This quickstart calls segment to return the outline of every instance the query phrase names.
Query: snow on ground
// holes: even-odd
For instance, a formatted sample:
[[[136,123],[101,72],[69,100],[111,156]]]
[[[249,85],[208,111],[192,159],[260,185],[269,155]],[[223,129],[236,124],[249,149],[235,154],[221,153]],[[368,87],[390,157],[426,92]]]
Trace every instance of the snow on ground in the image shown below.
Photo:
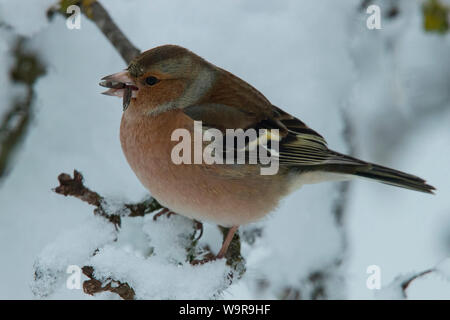
[[[348,240],[344,241],[332,215],[337,183],[329,183],[307,186],[286,198],[277,210],[262,221],[247,228],[263,226],[263,233],[253,244],[243,243],[243,253],[247,260],[247,271],[243,278],[219,294],[226,284],[227,267],[221,262],[194,267],[182,263],[183,221],[179,220],[174,228],[166,219],[153,224],[150,218],[127,218],[117,241],[111,226],[92,216],[92,207],[75,199],[54,194],[58,173],[79,169],[86,178],[86,185],[103,195],[128,201],[140,201],[146,193],[123,158],[118,138],[121,104],[120,100],[100,95],[99,78],[125,68],[122,60],[94,25],[82,16],[82,30],[68,30],[62,17],[57,16],[48,23],[42,13],[50,1],[33,1],[33,16],[17,17],[17,5],[10,1],[0,1],[0,17],[14,28],[14,32],[34,37],[30,45],[40,52],[48,67],[47,74],[36,83],[35,118],[12,171],[0,187],[0,298],[34,298],[33,292],[53,298],[90,299],[80,291],[65,288],[65,264],[95,265],[99,278],[112,278],[131,282],[139,298],[278,298],[283,288],[298,286],[311,271],[333,264],[347,244],[345,260],[338,273],[345,278],[333,285],[333,297],[376,298],[374,292],[366,287],[367,265],[380,266],[382,287],[390,286],[396,277],[436,266],[449,255],[450,209],[448,175],[450,135],[447,128],[450,115],[448,64],[450,36],[423,34],[418,2],[402,1],[398,19],[391,22],[383,20],[383,30],[366,30],[364,12],[358,12],[359,1],[306,1],[260,2],[255,0],[212,2],[200,1],[128,1],[110,0],[103,3],[117,23],[139,48],[144,49],[168,43],[182,45],[249,82],[264,93],[274,104],[297,116],[325,136],[333,150],[348,151],[342,136],[341,108],[347,110],[355,124],[355,141],[359,157],[426,177],[438,190],[435,197],[364,181],[353,182],[345,224]],[[450,298],[450,286],[443,276],[430,274],[413,282],[408,290],[408,298]],[[202,241],[217,252],[221,235],[213,225],[206,225]],[[57,278],[43,277],[41,283],[33,281],[33,267],[37,266]],[[9,59],[4,52],[9,43],[2,38],[0,43],[1,63]],[[266,279],[270,288],[262,293],[258,284]],[[0,84],[4,82],[5,64],[1,64]],[[116,295],[104,293],[95,297],[113,299]],[[91,256],[94,247],[101,249]]]

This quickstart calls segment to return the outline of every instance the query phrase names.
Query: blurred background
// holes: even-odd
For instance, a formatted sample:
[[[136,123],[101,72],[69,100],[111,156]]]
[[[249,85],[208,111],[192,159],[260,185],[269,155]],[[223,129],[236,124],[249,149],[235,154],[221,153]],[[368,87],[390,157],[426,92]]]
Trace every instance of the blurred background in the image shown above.
[[[163,233],[144,218],[124,222],[124,236],[115,244],[107,244],[110,230],[92,217],[92,207],[76,199],[63,197],[52,192],[60,172],[72,173],[74,168],[82,172],[89,187],[103,195],[118,201],[140,201],[147,193],[131,171],[121,151],[118,135],[122,109],[120,100],[101,95],[100,77],[125,69],[126,65],[116,50],[87,15],[80,15],[80,30],[66,27],[67,16],[59,11],[71,1],[41,0],[0,0],[0,262],[0,299],[30,299],[34,298],[77,299],[92,298],[81,291],[65,288],[65,267],[70,264],[97,263],[108,276],[114,275],[135,286],[137,298],[312,299],[350,299],[405,298],[399,292],[398,281],[435,267],[450,256],[450,46],[449,20],[450,0],[259,1],[255,0],[210,1],[110,0],[100,2],[131,42],[143,51],[165,43],[181,45],[252,84],[274,104],[302,120],[325,137],[332,149],[420,176],[438,189],[435,196],[423,194],[362,180],[345,183],[328,183],[305,186],[284,200],[276,211],[261,221],[241,229],[242,249],[247,269],[242,278],[228,286],[218,281],[220,268],[182,266],[175,270],[176,277],[164,272],[169,259],[156,260],[142,253],[145,247],[156,246],[156,255],[173,249],[166,243],[157,244]],[[432,272],[413,281],[408,288],[407,297],[411,299],[450,299],[449,277]],[[216,251],[221,237],[214,225],[206,225],[202,241]],[[365,284],[368,278],[367,267],[379,266],[381,290],[371,289]],[[369,5],[380,7],[380,28],[368,29]],[[115,249],[92,261],[88,249],[92,247]],[[36,285],[36,264],[47,266],[47,277]],[[170,227],[164,231],[177,233],[179,229]],[[95,298],[115,298],[104,293]],[[92,1],[82,1],[87,8]]]

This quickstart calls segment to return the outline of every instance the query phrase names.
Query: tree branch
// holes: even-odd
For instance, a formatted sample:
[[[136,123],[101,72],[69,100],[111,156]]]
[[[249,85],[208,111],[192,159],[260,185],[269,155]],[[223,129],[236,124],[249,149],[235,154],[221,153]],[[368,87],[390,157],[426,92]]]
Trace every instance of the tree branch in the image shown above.
[[[45,67],[35,52],[29,52],[25,47],[26,38],[22,37],[18,37],[12,53],[15,58],[15,62],[10,71],[10,77],[13,83],[24,85],[26,91],[24,97],[16,98],[9,110],[4,113],[3,118],[0,123],[0,178],[6,175],[11,162],[11,159],[18,146],[25,136],[32,116],[32,107],[34,99],[34,93],[33,86],[36,80],[45,73]]]
[[[127,300],[133,300],[135,296],[135,292],[134,289],[130,287],[127,283],[122,283],[118,281],[110,279],[107,280],[107,284],[105,285],[94,277],[94,271],[93,267],[89,266],[85,266],[81,269],[85,275],[91,279],[86,281],[83,284],[83,290],[86,294],[93,295],[97,293],[108,291],[118,294],[122,299]]]
[[[154,211],[161,209],[163,207],[153,198],[147,199],[139,203],[129,204],[123,204],[120,206],[111,206],[105,198],[85,186],[83,181],[84,179],[80,171],[74,170],[73,179],[68,173],[63,173],[58,176],[59,184],[53,191],[62,195],[75,197],[87,203],[96,207],[94,214],[101,216],[105,218],[115,225],[116,229],[121,226],[121,216],[129,216],[134,217],[139,216],[143,216]],[[112,213],[110,208],[114,208]]]
[[[404,297],[407,298],[407,290],[411,283],[417,279],[422,277],[426,275],[436,271],[434,268],[432,268],[418,273],[408,278],[401,283],[401,287]]]

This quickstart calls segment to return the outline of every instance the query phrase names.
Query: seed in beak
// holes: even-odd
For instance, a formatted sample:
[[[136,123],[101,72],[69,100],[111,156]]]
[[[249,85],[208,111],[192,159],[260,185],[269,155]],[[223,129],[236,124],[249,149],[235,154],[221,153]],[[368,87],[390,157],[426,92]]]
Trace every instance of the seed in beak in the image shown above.
[[[128,107],[130,102],[131,98],[136,98],[138,88],[136,87],[134,82],[129,75],[128,71],[126,70],[107,76],[101,79],[102,80],[99,85],[110,89],[102,93],[111,96],[124,97],[124,108]]]
[[[108,88],[117,89],[121,89],[126,87],[126,84],[121,82],[112,81],[106,80],[99,82],[99,85]]]
[[[123,111],[125,111],[128,107],[131,101],[132,95],[132,91],[133,91],[131,87],[127,86],[124,90],[123,97]]]

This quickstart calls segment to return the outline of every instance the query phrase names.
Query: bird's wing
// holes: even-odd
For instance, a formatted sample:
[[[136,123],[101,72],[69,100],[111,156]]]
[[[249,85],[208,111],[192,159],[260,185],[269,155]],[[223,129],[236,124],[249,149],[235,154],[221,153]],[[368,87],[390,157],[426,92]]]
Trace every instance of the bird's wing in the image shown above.
[[[280,141],[280,145],[279,158],[280,164],[295,166],[321,166],[334,165],[367,166],[367,163],[351,157],[340,154],[328,149],[326,140],[318,133],[306,125],[305,123],[280,109],[273,106],[280,115],[278,121],[287,128],[288,132],[286,136]]]
[[[270,103],[260,92],[241,79],[223,70],[221,77],[216,83],[210,94],[197,104],[183,109],[184,113],[194,120],[202,122],[204,128],[212,128],[219,129],[226,137],[226,129],[255,129],[257,133],[257,142],[267,141],[272,156],[277,156],[281,165],[292,166],[312,166],[333,164],[354,165],[365,165],[365,163],[356,159],[342,156],[328,149],[326,141],[319,133],[308,127],[305,123]],[[274,150],[271,143],[276,141],[278,145],[278,150]],[[274,134],[270,129],[277,129],[279,134]],[[249,139],[247,146],[255,143]]]
[[[251,129],[255,129],[256,135],[253,140],[251,137],[246,141],[245,148],[249,149],[249,145],[255,145],[264,142],[271,155],[278,157],[280,165],[290,166],[312,166],[337,164],[350,165],[366,165],[366,163],[334,152],[328,149],[325,139],[318,133],[309,127],[302,121],[273,106],[274,116],[261,119],[257,116],[251,113],[247,113],[243,110],[231,106],[220,104],[203,104],[189,107],[183,109],[184,113],[193,120],[201,121],[204,129],[208,129],[212,128],[220,130],[226,139],[228,134],[226,129],[241,129],[246,130]],[[278,129],[277,134],[274,133],[273,129]],[[273,147],[276,139],[277,147]]]

